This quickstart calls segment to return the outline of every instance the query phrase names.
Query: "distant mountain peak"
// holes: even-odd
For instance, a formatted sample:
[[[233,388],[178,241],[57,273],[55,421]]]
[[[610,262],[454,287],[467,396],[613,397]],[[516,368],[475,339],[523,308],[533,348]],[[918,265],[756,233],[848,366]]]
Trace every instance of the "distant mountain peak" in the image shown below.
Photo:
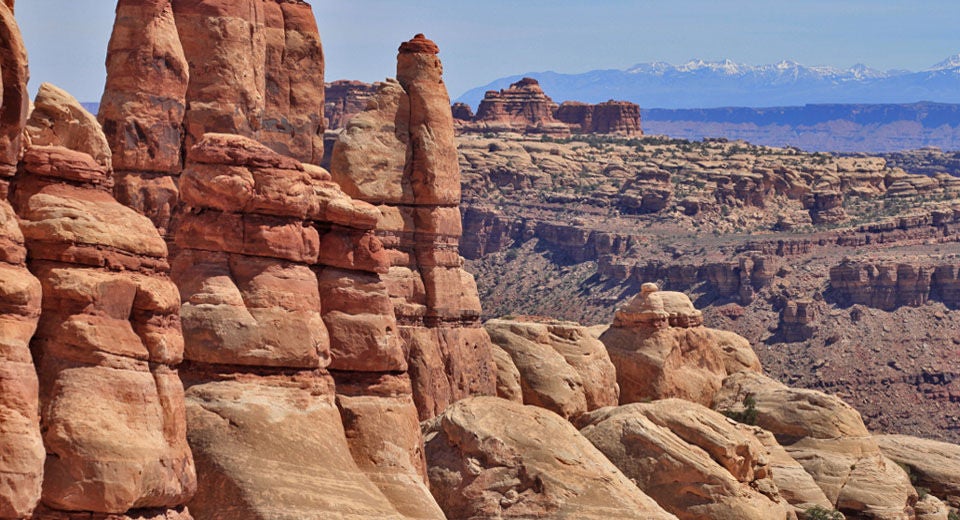
[[[948,70],[960,68],[960,53],[949,57],[943,61],[936,64],[928,70],[931,71],[935,71]]]
[[[805,65],[790,59],[763,65],[742,64],[730,59],[710,60],[694,58],[678,65],[663,62],[639,63],[625,70],[595,70],[577,74],[567,74],[552,72],[534,72],[499,79],[485,86],[472,89],[457,100],[476,106],[487,90],[499,90],[526,75],[538,79],[545,93],[558,102],[569,101],[597,103],[613,99],[634,102],[645,108],[693,108],[739,106],[782,106],[837,103],[894,104],[910,103],[925,100],[947,103],[960,103],[960,53],[924,71],[879,70],[860,63],[847,68]]]

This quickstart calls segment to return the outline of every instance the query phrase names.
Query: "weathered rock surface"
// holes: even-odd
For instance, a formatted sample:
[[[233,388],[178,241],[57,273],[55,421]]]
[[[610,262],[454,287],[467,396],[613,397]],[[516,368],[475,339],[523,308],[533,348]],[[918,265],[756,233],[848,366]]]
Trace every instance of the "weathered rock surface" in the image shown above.
[[[621,393],[620,402],[626,403],[675,397],[710,406],[724,378],[731,373],[741,370],[760,371],[759,363],[748,342],[734,335],[708,329],[702,326],[702,316],[684,294],[658,291],[654,284],[644,284],[642,292],[617,311],[613,326],[601,335],[600,339],[606,347],[615,366]]]
[[[338,139],[331,161],[331,176],[351,196],[377,205],[381,215],[375,228],[391,267],[382,279],[393,308],[413,386],[412,390],[421,419],[432,417],[454,401],[476,394],[493,395],[496,391],[496,371],[487,334],[479,325],[479,299],[473,277],[464,271],[457,247],[462,231],[459,212],[460,178],[449,98],[441,78],[442,70],[436,44],[420,35],[400,46],[396,81],[381,82],[365,111],[353,117]]]
[[[0,419],[0,518],[28,518],[40,499],[45,452],[40,432],[38,379],[29,348],[30,341],[36,329],[41,309],[41,287],[39,281],[26,269],[24,239],[18,225],[16,215],[5,199],[0,202]],[[8,181],[0,180],[0,191],[6,191]]]
[[[873,308],[888,310],[893,310],[901,306],[920,306],[930,301],[940,301],[952,308],[960,307],[960,265],[953,263],[925,264],[918,262],[889,263],[845,258],[842,262],[830,269],[830,286],[835,292],[837,301],[844,305],[860,304]]]
[[[120,202],[149,217],[164,236],[171,230],[171,220],[179,198],[175,179],[182,168],[181,148],[184,136],[183,121],[186,108],[186,93],[189,80],[189,69],[179,37],[170,0],[152,0],[148,2],[121,0],[117,4],[116,19],[107,52],[107,80],[99,108],[98,118],[112,152],[112,162],[116,175],[115,195]]]
[[[357,81],[345,80],[340,80],[325,84],[325,103],[324,107],[325,127],[329,130],[338,130],[346,127],[348,122],[356,115],[364,111],[376,92],[378,86]]]
[[[515,131],[524,133],[569,134],[569,127],[553,117],[558,105],[544,93],[537,80],[530,78],[525,78],[500,91],[488,91],[478,108],[474,123],[470,128],[474,128],[478,131]]]
[[[106,138],[96,118],[84,109],[74,97],[65,91],[48,83],[44,83],[40,86],[34,102],[34,107],[26,126],[26,131],[32,146],[59,146],[90,155],[100,166],[109,171],[112,166],[111,150]]]
[[[29,74],[26,51],[20,31],[13,14],[13,2],[6,2],[0,9],[0,27],[2,31],[0,38],[0,74],[2,74],[3,96],[0,111],[0,177],[8,177],[14,175],[23,147],[23,131],[28,115],[30,102],[27,84]]]
[[[26,269],[27,251],[17,217],[7,199],[9,191],[9,177],[14,174],[21,151],[21,137],[27,117],[27,70],[26,53],[12,10],[12,3],[0,5],[0,69],[3,87],[0,105],[0,518],[25,518],[30,516],[40,500],[45,453],[40,428],[38,377],[30,351],[30,341],[36,330],[41,311],[41,287],[39,281]]]
[[[308,163],[319,164],[323,154],[323,54],[315,21],[309,4],[301,2],[243,0],[238,2],[176,0],[172,2],[176,26],[189,68],[190,79],[186,95],[188,106],[184,120],[187,147],[192,146],[207,132],[231,133],[259,139],[276,151]]]
[[[513,364],[518,370],[524,403],[549,409],[568,419],[597,408],[616,405],[620,396],[614,367],[609,358],[603,344],[588,334],[584,328],[575,323],[532,319],[487,321],[484,326],[494,343],[509,355]],[[498,375],[504,369],[509,371],[509,364],[502,370],[498,361]]]
[[[934,495],[955,508],[960,508],[960,449],[957,445],[900,435],[878,435],[874,437],[884,455],[890,459],[906,467],[917,485],[927,488]]]
[[[349,445],[355,461],[368,477],[386,496],[398,513],[409,519],[425,519],[444,520],[445,516],[428,490],[423,444],[409,379],[406,375],[398,377],[391,374],[377,375],[362,379],[353,374],[337,375],[337,401]]]
[[[806,472],[803,466],[790,456],[786,450],[779,444],[773,434],[758,427],[750,427],[746,425],[739,425],[740,428],[752,434],[766,447],[771,477],[784,500],[794,507],[795,512],[802,517],[803,512],[814,507],[820,507],[828,510],[832,509],[833,505],[810,474]]]
[[[760,374],[749,372],[738,372],[727,378],[716,397],[714,409],[743,411],[745,398],[751,395],[757,414],[755,423],[774,434],[790,455],[809,472],[837,510],[867,518],[888,519],[906,519],[911,517],[917,494],[904,471],[881,453],[877,443],[864,426],[859,413],[840,399],[815,391],[789,388]]]
[[[494,342],[491,346],[492,355],[497,368],[497,396],[501,398],[523,404],[523,392],[521,384],[521,377],[520,372],[509,353]]]
[[[555,113],[557,119],[572,126],[574,132],[581,133],[595,133],[633,135],[642,135],[640,107],[634,103],[623,101],[615,101],[611,100],[595,105],[567,101],[559,105]]]
[[[197,488],[193,460],[186,442],[183,389],[176,368],[183,356],[178,290],[166,275],[166,246],[149,220],[115,201],[108,191],[113,182],[108,171],[88,154],[58,146],[37,146],[27,149],[16,183],[13,200],[19,214],[33,270],[43,286],[42,315],[32,346],[39,363],[41,417],[44,444],[48,455],[44,471],[43,504],[53,510],[122,514],[140,508],[179,508]],[[50,128],[70,128],[87,136],[75,135],[63,142],[92,143],[98,138],[88,117],[85,126],[75,120],[76,111],[45,112]]]
[[[265,519],[379,518],[402,519],[390,502],[357,466],[352,457],[334,399],[333,380],[328,376],[305,370],[294,375],[245,375],[190,385],[191,374],[187,374],[187,410],[190,444],[196,455],[200,486],[189,508],[197,518],[222,519],[238,518]]]
[[[431,489],[448,518],[623,518],[662,519],[675,518],[645,495],[567,422],[552,412],[491,397],[475,397],[458,402],[424,425]]]
[[[688,401],[666,400],[647,404],[638,403],[594,411],[581,418],[582,432],[599,450],[660,505],[681,519],[725,518],[752,519],[788,519],[788,508],[770,478],[764,447],[752,436],[742,433],[722,415]]]

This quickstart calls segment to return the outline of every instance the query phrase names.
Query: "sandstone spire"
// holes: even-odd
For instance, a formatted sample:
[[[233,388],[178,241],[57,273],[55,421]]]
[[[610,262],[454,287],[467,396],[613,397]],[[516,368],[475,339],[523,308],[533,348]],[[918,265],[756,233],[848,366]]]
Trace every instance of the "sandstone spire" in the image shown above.
[[[460,214],[460,176],[449,97],[442,79],[442,66],[437,45],[420,34],[399,47],[397,80],[382,83],[366,111],[352,118],[338,140],[332,157],[331,175],[349,194],[377,205],[382,215],[377,230],[392,261],[389,273],[384,277],[404,342],[414,393],[421,419],[432,417],[454,401],[470,395],[495,393],[495,371],[488,334],[479,326],[480,305],[474,278],[463,270],[457,246],[462,233]]]

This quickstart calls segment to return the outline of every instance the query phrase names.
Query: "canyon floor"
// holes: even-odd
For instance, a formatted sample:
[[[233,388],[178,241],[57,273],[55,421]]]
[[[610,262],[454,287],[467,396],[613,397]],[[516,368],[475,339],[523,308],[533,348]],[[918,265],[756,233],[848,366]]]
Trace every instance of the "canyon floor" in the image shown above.
[[[461,250],[478,282],[485,316],[544,315],[595,325],[610,323],[615,307],[637,293],[642,282],[658,282],[662,288],[685,291],[704,312],[706,325],[739,333],[750,340],[768,373],[789,385],[833,392],[858,407],[871,430],[959,442],[960,434],[960,317],[954,279],[960,259],[955,211],[958,179],[927,156],[924,175],[914,175],[879,158],[860,156],[842,158],[719,140],[692,142],[655,137],[625,138],[582,136],[561,140],[502,135],[460,137],[464,190],[464,239]]]

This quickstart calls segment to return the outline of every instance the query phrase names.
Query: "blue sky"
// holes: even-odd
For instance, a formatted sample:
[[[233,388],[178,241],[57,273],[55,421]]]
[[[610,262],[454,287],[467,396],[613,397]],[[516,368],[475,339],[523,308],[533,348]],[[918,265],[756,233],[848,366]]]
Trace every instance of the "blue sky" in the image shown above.
[[[639,62],[664,61],[678,64],[693,58],[716,60],[726,58],[746,64],[764,64],[790,58],[807,65],[849,66],[860,62],[879,69],[924,69],[960,51],[960,33],[955,29],[960,16],[960,3],[955,0],[727,0],[604,0],[584,1],[562,0],[313,0],[325,48],[328,80],[345,78],[373,81],[394,75],[396,46],[420,31],[439,43],[451,97],[500,77],[534,71],[582,72],[593,69],[624,68]],[[85,101],[99,101],[104,79],[104,58],[116,3],[110,0],[19,0],[15,9],[30,54],[33,91],[43,80],[55,83]]]

